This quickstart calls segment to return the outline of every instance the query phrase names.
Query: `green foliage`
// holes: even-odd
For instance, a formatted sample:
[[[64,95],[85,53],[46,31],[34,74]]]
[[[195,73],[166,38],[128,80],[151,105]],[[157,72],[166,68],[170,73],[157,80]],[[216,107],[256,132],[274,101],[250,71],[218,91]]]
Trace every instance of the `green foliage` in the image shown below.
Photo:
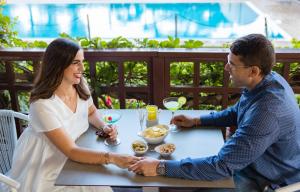
[[[164,40],[160,42],[160,47],[165,48],[179,48],[180,46],[180,39],[178,38],[174,38],[170,36],[169,35],[167,40]]]
[[[129,62],[124,62],[125,68],[125,82],[126,86],[146,86],[147,84],[147,65],[145,62],[141,62],[127,61]]]
[[[223,78],[224,64],[221,62],[207,62],[203,63],[203,61],[200,65],[200,75],[201,73],[200,80],[200,84],[206,86],[223,86]]]
[[[14,47],[33,48],[43,48],[47,47],[47,43],[43,41],[40,41],[36,40],[32,42],[23,41],[23,40],[17,37],[18,33],[14,29],[14,27],[17,21],[17,18],[11,18],[7,16],[3,15],[2,11],[2,7],[0,7],[0,47]]]
[[[300,40],[298,40],[294,38],[293,38],[291,42],[293,46],[293,48],[295,48],[299,49],[300,47]]]
[[[204,43],[202,41],[196,40],[186,40],[188,41],[184,41],[184,45],[181,47],[186,48],[198,48],[202,47]]]
[[[300,109],[300,94],[296,94],[296,99],[299,106]]]
[[[16,18],[12,19],[10,17],[3,15],[2,11],[3,11],[1,6],[3,6],[0,3],[0,47],[9,47],[11,43],[11,39],[13,39],[17,34],[17,32],[13,30],[14,26],[16,23]]]
[[[115,38],[108,42],[107,43],[107,48],[133,48],[134,46],[134,44],[132,42],[125,38],[121,36],[120,36],[116,38]]]
[[[172,62],[170,66],[170,75],[171,85],[191,85],[193,82],[194,67],[193,63],[189,62]]]
[[[160,48],[160,42],[156,40],[150,40],[147,38],[143,38],[145,39],[134,39],[135,43],[138,49],[139,48]]]
[[[188,40],[182,41],[178,38],[170,36],[165,40],[160,40],[162,41],[147,38],[130,40],[120,36],[110,40],[104,40],[99,37],[97,37],[90,39],[86,37],[77,37],[75,38],[65,33],[61,33],[59,36],[63,38],[67,38],[79,43],[82,48],[87,49],[100,49],[131,48],[183,48],[190,49],[204,47],[204,42],[197,40]],[[24,41],[17,36],[17,32],[13,30],[16,23],[17,18],[12,19],[2,14],[2,10],[0,6],[0,47],[46,48],[48,44],[45,42],[36,40],[32,42]],[[101,96],[99,102],[102,107],[106,106],[104,102],[107,95],[102,94],[100,87],[105,86],[116,86],[118,83],[118,64],[114,62],[104,61],[100,61],[96,63],[96,85],[92,85],[95,89],[96,94]],[[222,62],[202,62],[200,65],[200,86],[222,86],[224,66]],[[124,66],[125,72],[125,82],[126,86],[147,86],[147,64],[143,61],[126,61]],[[170,76],[172,85],[191,85],[193,82],[194,66],[199,64],[191,62],[173,62],[170,67]],[[209,95],[207,96],[201,96],[202,100],[207,99],[208,102],[202,103],[198,106],[202,109],[215,109],[219,110],[221,107],[218,103],[218,101],[210,101],[208,100],[216,95]],[[28,106],[28,94],[24,93],[20,93],[19,98],[21,109],[26,111]],[[291,64],[291,79],[299,76],[299,63]],[[119,108],[120,104],[118,98],[117,100],[118,93],[109,93],[112,99],[112,106],[115,108]],[[139,101],[132,99],[126,99],[126,108],[136,108]],[[274,70],[282,74],[283,63],[278,63],[274,68]],[[300,48],[300,41],[296,39],[292,39],[292,44],[294,48]],[[2,101],[6,101],[4,97],[9,95],[5,92],[0,92],[0,98]],[[89,62],[84,62],[86,74],[89,74]],[[18,67],[22,67],[20,63],[14,70],[18,72],[23,72]],[[30,65],[28,62],[25,67],[26,69],[32,70]],[[231,44],[227,43],[221,47],[228,48]],[[299,105],[300,107],[300,96],[296,96]],[[90,77],[87,77],[88,82],[91,83]],[[2,71],[1,66],[0,64],[0,71]]]

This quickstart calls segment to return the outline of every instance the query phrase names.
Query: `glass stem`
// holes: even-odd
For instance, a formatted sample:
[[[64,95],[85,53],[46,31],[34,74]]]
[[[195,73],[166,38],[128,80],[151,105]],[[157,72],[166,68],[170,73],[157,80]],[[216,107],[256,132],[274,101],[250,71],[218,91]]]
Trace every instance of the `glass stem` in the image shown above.
[[[172,111],[172,115],[171,120],[173,119],[175,113],[176,112]],[[173,124],[175,123],[170,123]]]

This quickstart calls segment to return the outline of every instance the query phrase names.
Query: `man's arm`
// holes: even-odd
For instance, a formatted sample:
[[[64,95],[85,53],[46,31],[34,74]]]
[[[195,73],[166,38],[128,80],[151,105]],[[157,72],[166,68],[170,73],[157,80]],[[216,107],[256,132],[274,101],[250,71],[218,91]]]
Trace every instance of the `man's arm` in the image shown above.
[[[178,115],[174,117],[171,121],[171,123],[175,123],[174,124],[183,128],[187,128],[195,126],[203,125],[210,126],[224,126],[222,127],[236,125],[237,123],[237,104],[231,107],[230,107],[225,110],[218,112],[212,112],[208,114],[204,115],[203,114],[200,118],[198,117],[191,117],[184,115]]]
[[[237,107],[239,103],[237,103],[233,106],[229,107],[226,109],[222,111],[218,112],[212,112],[208,114],[204,115],[203,115],[200,117],[201,125],[206,126],[220,126],[224,127],[229,126],[236,126],[237,124]]]
[[[226,142],[218,154],[210,157],[193,159],[189,158],[183,159],[179,161],[165,161],[166,172],[165,175],[169,177],[173,177],[197,180],[215,180],[226,177],[232,176],[234,170],[238,170],[242,169],[253,162],[263,154],[269,146],[273,144],[278,139],[279,131],[279,126],[276,119],[276,115],[269,111],[260,111],[251,116],[248,114],[246,119],[229,141]]]

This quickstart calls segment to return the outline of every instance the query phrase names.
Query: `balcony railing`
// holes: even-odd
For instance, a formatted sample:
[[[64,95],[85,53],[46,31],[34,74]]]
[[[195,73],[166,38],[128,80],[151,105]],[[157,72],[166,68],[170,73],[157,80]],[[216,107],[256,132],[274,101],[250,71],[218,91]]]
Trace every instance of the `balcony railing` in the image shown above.
[[[235,102],[238,98],[234,97],[239,94],[240,89],[231,86],[228,73],[224,69],[227,59],[228,49],[214,48],[204,48],[202,49],[127,49],[85,50],[85,59],[89,69],[86,75],[89,77],[89,83],[92,89],[101,91],[94,91],[92,95],[96,105],[100,104],[98,99],[105,94],[113,93],[119,100],[120,108],[126,108],[126,99],[134,98],[143,100],[146,103],[154,104],[162,107],[162,99],[171,94],[176,93],[187,96],[190,108],[197,109],[201,108],[201,104],[207,103],[220,106],[221,108],[225,108]],[[4,90],[8,91],[10,96],[10,105],[13,110],[19,111],[20,109],[18,96],[20,92],[29,92],[32,87],[33,80],[38,69],[44,50],[40,49],[16,49],[0,49],[0,93]],[[300,95],[300,50],[295,50],[277,49],[276,54],[277,64],[275,68],[290,84],[296,93]],[[145,66],[146,70],[144,78],[146,80],[144,84],[133,84],[126,82],[131,74],[127,72],[128,63],[135,65],[139,63]],[[179,63],[186,63],[193,73],[188,77],[192,79],[186,84],[180,84],[181,80],[175,81],[176,75],[174,71],[172,76],[170,72]],[[102,65],[106,65],[108,63],[115,65],[117,70],[115,71],[116,79],[115,83],[108,84],[101,82],[101,72],[98,68]],[[213,81],[214,77],[210,76],[209,68],[212,72],[218,68],[223,70],[216,75],[222,80],[217,86],[213,86],[205,81]],[[206,75],[204,80],[204,71]],[[202,68],[206,65],[206,69]]]

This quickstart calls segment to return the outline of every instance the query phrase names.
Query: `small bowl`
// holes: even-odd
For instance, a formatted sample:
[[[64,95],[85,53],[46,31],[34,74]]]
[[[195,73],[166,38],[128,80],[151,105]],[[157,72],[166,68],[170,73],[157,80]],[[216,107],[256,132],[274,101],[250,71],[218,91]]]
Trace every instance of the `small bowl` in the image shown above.
[[[165,157],[169,156],[174,152],[176,148],[175,144],[167,143],[166,144],[162,144],[158,146],[156,146],[154,150],[162,156]]]
[[[148,145],[144,142],[139,140],[137,140],[133,142],[131,147],[135,154],[140,155],[142,155],[146,153],[148,149]]]
[[[158,144],[164,141],[169,132],[169,127],[167,125],[163,125],[161,124],[159,125],[158,125],[146,128],[141,134],[141,136],[147,143],[152,144]]]

